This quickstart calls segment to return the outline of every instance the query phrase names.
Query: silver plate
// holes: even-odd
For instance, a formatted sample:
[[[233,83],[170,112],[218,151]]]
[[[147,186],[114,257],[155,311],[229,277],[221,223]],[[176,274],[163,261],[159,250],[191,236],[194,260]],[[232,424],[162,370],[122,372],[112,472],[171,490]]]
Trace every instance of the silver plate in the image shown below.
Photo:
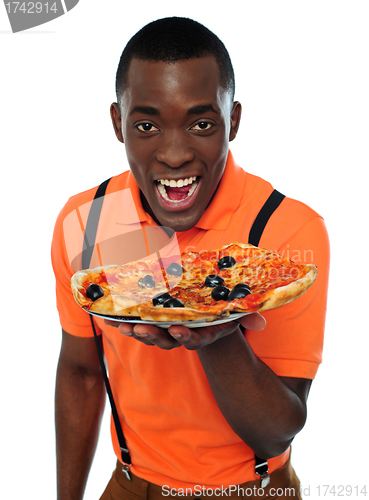
[[[182,325],[191,328],[197,328],[216,325],[225,323],[233,321],[252,313],[232,313],[228,316],[216,320],[210,321],[199,320],[199,321],[182,321],[166,322],[158,322],[143,320],[136,318],[131,318],[115,317],[107,315],[100,314],[93,312],[85,311],[92,315],[100,318],[123,323],[146,324],[156,325],[160,328],[166,329],[174,325]]]

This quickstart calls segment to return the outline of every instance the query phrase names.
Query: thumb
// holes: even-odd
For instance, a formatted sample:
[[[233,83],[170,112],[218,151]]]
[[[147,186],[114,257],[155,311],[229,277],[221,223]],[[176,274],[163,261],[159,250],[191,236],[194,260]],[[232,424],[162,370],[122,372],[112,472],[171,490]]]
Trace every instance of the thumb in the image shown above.
[[[266,324],[266,320],[265,319],[261,314],[256,312],[257,313],[252,313],[244,316],[238,320],[239,322],[244,328],[256,331],[261,331],[265,328]]]

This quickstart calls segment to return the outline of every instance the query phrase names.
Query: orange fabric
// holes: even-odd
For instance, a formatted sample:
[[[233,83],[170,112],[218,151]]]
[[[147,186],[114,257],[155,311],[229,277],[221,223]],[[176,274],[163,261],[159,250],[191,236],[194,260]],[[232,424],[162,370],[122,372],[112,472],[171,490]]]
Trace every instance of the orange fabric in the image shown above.
[[[239,484],[256,479],[252,450],[234,434],[218,408],[196,353],[182,347],[167,351],[145,345],[125,336],[97,319],[97,325],[102,333],[111,382],[126,439],[133,461],[132,472],[150,482],[175,488],[192,487],[198,483],[212,488],[220,485]],[[266,312],[267,326],[263,332],[246,331],[246,337],[255,353],[279,376],[314,378],[321,361],[329,264],[329,244],[323,220],[319,215],[302,203],[286,198],[271,218],[261,239],[260,246],[276,250],[297,261],[313,262],[318,266],[319,274],[314,286],[298,300],[282,308]],[[181,251],[201,250],[217,248],[233,241],[247,242],[251,226],[260,209],[273,190],[269,183],[246,172],[235,164],[230,152],[221,183],[212,202],[196,226],[188,231],[177,234]],[[62,326],[70,334],[83,337],[93,336],[88,315],[75,304],[69,285],[70,277],[74,272],[69,261],[78,262],[78,253],[82,247],[83,239],[81,228],[85,227],[88,212],[96,187],[70,199],[60,214],[56,224],[52,249],[53,264],[56,277],[57,305]],[[96,239],[102,249],[103,243],[105,222],[133,237],[140,223],[145,229],[156,224],[142,208],[139,189],[129,171],[111,179],[106,193],[114,195],[103,209],[101,235]],[[282,455],[269,460],[270,471],[280,468],[290,455],[288,450]],[[114,428],[112,434],[114,449],[119,459],[120,453]],[[64,241],[72,227],[74,232],[73,243]],[[134,204],[128,212],[123,209],[122,200]],[[103,211],[107,207],[116,214],[106,218]],[[98,266],[98,251],[93,258]]]

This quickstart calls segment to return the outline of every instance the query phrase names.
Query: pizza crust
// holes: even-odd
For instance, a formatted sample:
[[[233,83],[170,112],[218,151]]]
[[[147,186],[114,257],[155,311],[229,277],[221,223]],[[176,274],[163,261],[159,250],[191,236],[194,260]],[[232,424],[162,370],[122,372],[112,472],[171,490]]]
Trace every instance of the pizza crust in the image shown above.
[[[221,310],[215,312],[201,311],[189,308],[169,308],[150,306],[142,306],[138,308],[141,319],[144,320],[156,322],[184,322],[204,320],[209,322],[220,318],[229,316],[229,311]]]
[[[280,307],[293,301],[300,297],[313,283],[317,276],[317,268],[313,265],[307,265],[310,269],[308,273],[303,277],[292,283],[283,287],[280,287],[274,290],[274,292],[265,302],[264,300],[262,307],[258,310],[261,311],[268,310]]]
[[[84,308],[89,308],[93,302],[82,294],[82,290],[84,290],[84,287],[82,285],[84,278],[88,277],[88,273],[83,270],[82,271],[78,271],[72,276],[71,281],[71,288],[74,298],[78,305]]]
[[[287,285],[266,292],[264,296],[263,301],[254,308],[246,312],[253,312],[257,311],[259,312],[276,308],[287,304],[297,299],[312,285],[316,278],[318,273],[316,266],[309,264],[303,268],[303,271],[308,270],[307,274],[301,278]],[[246,310],[235,306],[232,310],[236,312],[243,312]],[[230,302],[230,305],[235,303]]]
[[[139,317],[138,307],[142,303],[132,299],[128,297],[120,296],[114,296],[114,300],[110,294],[99,299],[92,303],[88,310],[94,312],[111,316],[130,316]]]

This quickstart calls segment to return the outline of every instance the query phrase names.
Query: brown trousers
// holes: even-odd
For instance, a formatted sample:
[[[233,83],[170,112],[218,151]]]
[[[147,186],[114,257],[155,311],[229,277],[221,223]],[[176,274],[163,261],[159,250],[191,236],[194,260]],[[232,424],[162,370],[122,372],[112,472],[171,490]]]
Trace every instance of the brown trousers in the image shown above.
[[[192,495],[186,495],[187,500],[211,500],[225,499],[240,500],[256,500],[287,499],[302,500],[300,492],[300,482],[293,468],[289,459],[283,467],[273,472],[270,476],[270,482],[268,486],[261,490],[260,480],[247,482],[238,486],[225,487],[216,489],[212,494],[210,490],[202,491],[200,486],[192,491]],[[107,487],[100,500],[162,500],[175,498],[181,500],[186,494],[180,491],[172,495],[169,488],[162,487],[146,481],[131,474],[132,481],[128,481],[122,471],[122,466],[118,460],[117,466]]]

